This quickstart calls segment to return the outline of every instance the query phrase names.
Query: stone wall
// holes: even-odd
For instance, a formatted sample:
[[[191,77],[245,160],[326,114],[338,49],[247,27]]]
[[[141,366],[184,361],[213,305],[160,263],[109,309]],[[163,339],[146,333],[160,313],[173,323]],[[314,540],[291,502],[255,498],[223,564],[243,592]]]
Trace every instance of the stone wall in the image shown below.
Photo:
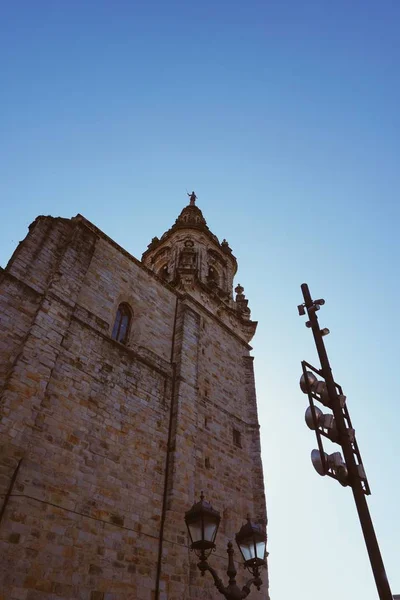
[[[1,403],[0,492],[4,510],[0,524],[0,600],[70,599],[111,600],[155,600],[175,600],[218,597],[210,576],[200,578],[194,557],[188,550],[183,514],[199,498],[200,490],[223,516],[213,563],[223,575],[226,568],[225,544],[241,526],[247,513],[260,520],[266,520],[254,382],[248,345],[191,296],[174,290],[80,216],[70,220],[39,217],[0,276],[0,369]],[[122,345],[110,337],[119,303],[126,302],[134,309],[128,344]],[[253,590],[249,598],[266,598],[266,585],[259,593]],[[242,583],[249,577],[240,569],[238,579]]]

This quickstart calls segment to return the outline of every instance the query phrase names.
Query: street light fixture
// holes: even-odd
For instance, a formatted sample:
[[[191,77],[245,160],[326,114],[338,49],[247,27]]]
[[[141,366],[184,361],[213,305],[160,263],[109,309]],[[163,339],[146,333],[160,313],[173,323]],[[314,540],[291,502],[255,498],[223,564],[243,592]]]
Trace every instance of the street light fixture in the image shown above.
[[[299,315],[303,316],[307,313],[309,320],[306,324],[312,331],[322,369],[317,369],[305,361],[302,361],[303,374],[300,379],[300,389],[308,395],[309,403],[305,416],[307,426],[315,432],[319,448],[312,451],[311,456],[312,464],[319,475],[327,475],[337,480],[342,486],[349,486],[352,490],[380,600],[392,600],[392,595],[365,496],[371,493],[348,410],[342,388],[334,380],[323,338],[329,333],[329,328],[320,329],[317,312],[325,303],[324,299],[313,300],[307,284],[302,284],[304,303],[298,306]],[[323,448],[323,436],[341,446],[343,453],[338,452],[328,455]],[[332,410],[332,415],[326,415],[314,404],[315,400]],[[317,379],[318,374],[323,380]]]
[[[245,567],[250,571],[255,578],[254,584],[256,585],[257,589],[260,589],[261,583],[259,568],[265,565],[266,547],[267,538],[264,530],[260,524],[252,523],[249,516],[247,518],[247,523],[241,527],[240,531],[236,534],[235,539],[243,558]]]
[[[316,424],[312,412],[311,407],[307,407],[305,415],[305,420],[307,425],[311,430],[315,430],[317,426],[327,430],[331,430],[335,425],[334,417],[330,414],[325,414],[317,407],[315,407]]]
[[[196,553],[200,560],[197,565],[203,577],[205,571],[209,571],[214,579],[214,583],[219,592],[224,595],[227,600],[241,600],[248,597],[252,583],[259,590],[262,584],[260,573],[260,568],[266,565],[265,557],[267,556],[266,547],[267,536],[261,525],[252,523],[249,517],[246,524],[242,527],[235,537],[246,567],[253,576],[240,590],[236,583],[236,576],[237,572],[234,565],[233,556],[234,552],[232,542],[228,543],[227,549],[228,557],[228,565],[227,574],[229,578],[228,586],[224,586],[216,571],[209,565],[207,559],[215,547],[215,540],[220,522],[220,514],[205,499],[201,492],[200,502],[195,503],[190,510],[185,513],[185,521],[191,543],[190,547]]]
[[[318,380],[312,371],[306,371],[301,376],[299,384],[302,391],[306,394],[311,394],[314,398],[327,407],[332,408],[331,400],[328,392],[327,385],[325,381]],[[337,394],[338,399],[340,404],[340,407],[343,408],[346,401],[346,396],[342,394]]]
[[[200,502],[194,504],[190,510],[185,513],[185,520],[188,530],[191,543],[191,547],[196,553],[201,560],[205,560],[215,548],[215,539],[221,519],[218,511],[214,510],[210,504],[204,500],[204,496],[202,492]]]

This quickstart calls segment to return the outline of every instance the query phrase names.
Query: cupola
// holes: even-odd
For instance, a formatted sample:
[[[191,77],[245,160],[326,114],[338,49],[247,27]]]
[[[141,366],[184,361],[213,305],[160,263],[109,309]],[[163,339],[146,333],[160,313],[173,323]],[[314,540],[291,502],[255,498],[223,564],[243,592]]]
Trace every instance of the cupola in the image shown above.
[[[237,270],[237,262],[228,243],[225,239],[221,242],[210,230],[200,208],[196,204],[197,196],[193,191],[189,196],[190,200],[188,205],[184,207],[172,227],[159,238],[155,236],[142,256],[142,262],[162,279],[170,285],[185,293],[189,293],[219,316],[225,312],[231,313],[242,321],[246,321],[248,333],[252,330],[251,337],[254,333],[256,324],[250,320],[250,310],[242,292],[237,293],[236,299],[233,298],[233,280]]]

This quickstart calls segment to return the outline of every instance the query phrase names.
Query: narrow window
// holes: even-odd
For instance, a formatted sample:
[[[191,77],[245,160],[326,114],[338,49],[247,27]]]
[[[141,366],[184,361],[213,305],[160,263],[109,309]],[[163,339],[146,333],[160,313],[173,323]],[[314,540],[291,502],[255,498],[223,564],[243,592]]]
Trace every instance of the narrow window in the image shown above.
[[[125,302],[119,305],[111,337],[115,340],[123,344],[126,344],[128,336],[130,323],[132,314],[130,308]]]
[[[241,433],[239,430],[235,429],[233,429],[233,441],[234,445],[241,448],[242,447],[241,442]]]
[[[219,278],[218,273],[214,267],[210,266],[208,270],[208,274],[207,279],[208,284],[213,287],[218,287],[219,285]]]
[[[206,457],[205,460],[205,467],[208,469],[212,468],[211,467],[211,465],[209,457]]]
[[[162,279],[167,280],[168,280],[169,276],[168,265],[164,265],[159,271],[159,275]]]

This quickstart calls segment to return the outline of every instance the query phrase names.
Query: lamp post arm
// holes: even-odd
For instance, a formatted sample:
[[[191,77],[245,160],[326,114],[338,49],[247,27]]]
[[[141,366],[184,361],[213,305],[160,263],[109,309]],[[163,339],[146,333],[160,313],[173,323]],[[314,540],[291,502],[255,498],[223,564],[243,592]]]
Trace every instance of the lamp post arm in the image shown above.
[[[253,578],[246,582],[242,589],[242,597],[243,599],[247,597],[250,594],[251,590],[251,585],[255,583],[255,578]]]
[[[215,586],[222,595],[228,600],[244,600],[250,594],[251,588],[250,589],[251,584],[255,584],[257,587],[257,578],[253,578],[246,583],[241,590],[238,587],[235,582],[230,581],[229,585],[226,587],[218,575],[215,569],[210,566],[206,560],[202,560],[197,564],[203,576],[205,571],[209,571],[213,578]]]
[[[247,581],[245,585],[242,589],[243,592],[247,591],[246,596],[243,596],[244,599],[251,591],[250,587],[252,584],[259,590],[262,584],[262,581],[259,574]]]
[[[217,588],[219,592],[225,595],[226,595],[227,590],[222,581],[219,577],[215,569],[210,566],[206,560],[202,560],[198,563],[198,567],[203,575],[206,570],[210,572],[214,580],[215,587]]]

